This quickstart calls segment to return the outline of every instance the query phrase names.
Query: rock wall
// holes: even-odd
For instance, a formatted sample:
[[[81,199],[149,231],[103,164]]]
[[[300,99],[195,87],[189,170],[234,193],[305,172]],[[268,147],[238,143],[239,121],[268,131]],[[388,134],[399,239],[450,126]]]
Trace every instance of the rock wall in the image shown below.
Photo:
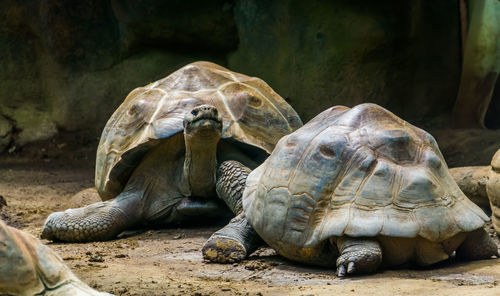
[[[305,121],[330,106],[341,104],[350,106],[364,102],[373,102],[386,107],[406,119],[416,121],[445,112],[452,107],[457,91],[460,68],[460,57],[457,2],[451,1],[335,1],[308,1],[286,0],[282,1],[239,1],[235,9],[235,18],[239,29],[240,43],[238,50],[229,56],[229,64],[232,69],[259,76],[272,86],[296,108]]]
[[[385,106],[406,119],[417,122],[449,112],[456,96],[460,66],[458,7],[456,1],[369,1],[271,1],[257,0],[211,1],[189,0],[179,1],[85,0],[79,1],[47,0],[33,1],[5,0],[0,2],[0,132],[0,150],[53,136],[60,131],[84,131],[98,137],[109,116],[131,90],[165,76],[185,64],[197,60],[209,60],[246,74],[261,77],[292,104],[305,121],[329,106],[340,104],[351,106],[363,102],[374,102]]]

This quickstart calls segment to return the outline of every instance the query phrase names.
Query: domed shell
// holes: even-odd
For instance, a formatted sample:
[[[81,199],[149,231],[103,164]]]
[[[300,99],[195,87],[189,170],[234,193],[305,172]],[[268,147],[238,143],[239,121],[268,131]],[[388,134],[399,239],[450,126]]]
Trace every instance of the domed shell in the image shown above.
[[[380,106],[372,104],[362,104],[351,109],[341,106],[330,108],[293,133],[282,138],[269,158],[249,175],[243,197],[243,204],[247,219],[264,240],[276,248],[292,246],[305,247],[310,251],[332,236],[372,237],[377,236],[404,237],[413,238],[419,236],[434,242],[440,242],[460,232],[468,232],[483,226],[488,217],[462,193],[450,175],[446,164],[433,137],[426,132],[411,125]]]
[[[144,154],[161,140],[183,131],[183,120],[185,113],[191,111],[193,107],[204,104],[210,104],[216,107],[223,118],[223,138],[229,138],[258,147],[270,153],[279,139],[303,125],[300,118],[290,105],[276,93],[261,79],[236,73],[210,62],[196,62],[185,66],[165,78],[145,86],[133,90],[110,118],[103,130],[97,152],[96,165],[95,184],[103,201],[111,199],[120,193],[131,173]]]

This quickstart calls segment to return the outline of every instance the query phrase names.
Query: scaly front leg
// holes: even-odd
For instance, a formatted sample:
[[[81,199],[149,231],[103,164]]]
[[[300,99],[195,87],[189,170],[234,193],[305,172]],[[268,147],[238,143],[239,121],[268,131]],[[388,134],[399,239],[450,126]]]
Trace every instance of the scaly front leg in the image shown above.
[[[83,242],[107,240],[115,238],[121,232],[138,223],[142,214],[142,209],[141,194],[133,192],[123,192],[111,201],[98,202],[81,208],[73,209],[69,209],[63,212],[57,212],[50,214],[45,223],[41,238],[55,241],[74,242]]]
[[[247,178],[250,170],[240,163],[236,161],[226,161],[220,165],[216,188],[219,196],[237,216],[231,220],[228,225],[214,233],[208,240],[203,247],[202,252],[205,259],[213,262],[224,263],[230,263],[240,261],[246,257],[264,243],[260,237],[248,222],[242,209],[241,200]]]

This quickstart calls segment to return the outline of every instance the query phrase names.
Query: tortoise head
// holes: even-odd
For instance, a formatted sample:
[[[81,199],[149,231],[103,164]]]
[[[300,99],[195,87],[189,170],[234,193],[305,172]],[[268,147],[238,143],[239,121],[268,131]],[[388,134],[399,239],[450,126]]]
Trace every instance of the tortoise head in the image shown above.
[[[184,116],[183,127],[184,125],[184,133],[189,136],[197,135],[206,136],[215,136],[220,138],[222,134],[222,117],[214,106],[206,104],[202,105],[196,106],[189,112]]]

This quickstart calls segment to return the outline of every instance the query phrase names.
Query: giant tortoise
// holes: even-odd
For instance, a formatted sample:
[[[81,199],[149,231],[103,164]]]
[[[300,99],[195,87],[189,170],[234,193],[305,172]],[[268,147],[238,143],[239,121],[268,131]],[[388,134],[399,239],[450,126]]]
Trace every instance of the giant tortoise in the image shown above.
[[[103,201],[84,207],[51,214],[45,223],[42,238],[55,240],[79,242],[112,239],[124,230],[140,224],[177,223],[193,220],[204,221],[203,217],[218,216],[223,208],[217,201],[215,190],[216,166],[226,159],[235,159],[254,167],[263,161],[272,150],[279,139],[302,125],[300,118],[290,105],[260,79],[233,72],[210,62],[195,62],[180,69],[165,78],[131,92],[110,118],[103,131],[97,152],[95,176],[95,184]]]
[[[500,148],[494,155],[489,166],[479,166],[459,167],[450,169],[450,172],[463,192],[472,200],[477,204],[491,211],[492,217],[492,224],[498,235],[500,235]]]
[[[58,296],[74,295],[77,296],[88,296],[111,295],[106,293],[101,293],[91,288],[76,277],[57,254],[34,237],[22,231],[6,225],[1,219],[0,222],[0,295],[35,295]]]
[[[372,104],[362,104],[352,108],[336,106],[321,113],[301,128],[281,139],[268,159],[248,175],[249,169],[234,161],[225,162],[221,167],[221,175],[217,190],[238,215],[227,226],[213,234],[203,248],[204,258],[217,262],[232,262],[242,259],[261,243],[259,236],[285,258],[305,263],[337,268],[338,275],[375,272],[380,265],[391,266],[412,262],[425,266],[447,259],[455,250],[457,257],[468,259],[489,258],[497,254],[497,247],[482,227],[488,218],[483,211],[465,196],[454,181],[434,139],[430,134],[411,125],[380,106]],[[243,211],[238,214],[238,198],[242,198]]]

